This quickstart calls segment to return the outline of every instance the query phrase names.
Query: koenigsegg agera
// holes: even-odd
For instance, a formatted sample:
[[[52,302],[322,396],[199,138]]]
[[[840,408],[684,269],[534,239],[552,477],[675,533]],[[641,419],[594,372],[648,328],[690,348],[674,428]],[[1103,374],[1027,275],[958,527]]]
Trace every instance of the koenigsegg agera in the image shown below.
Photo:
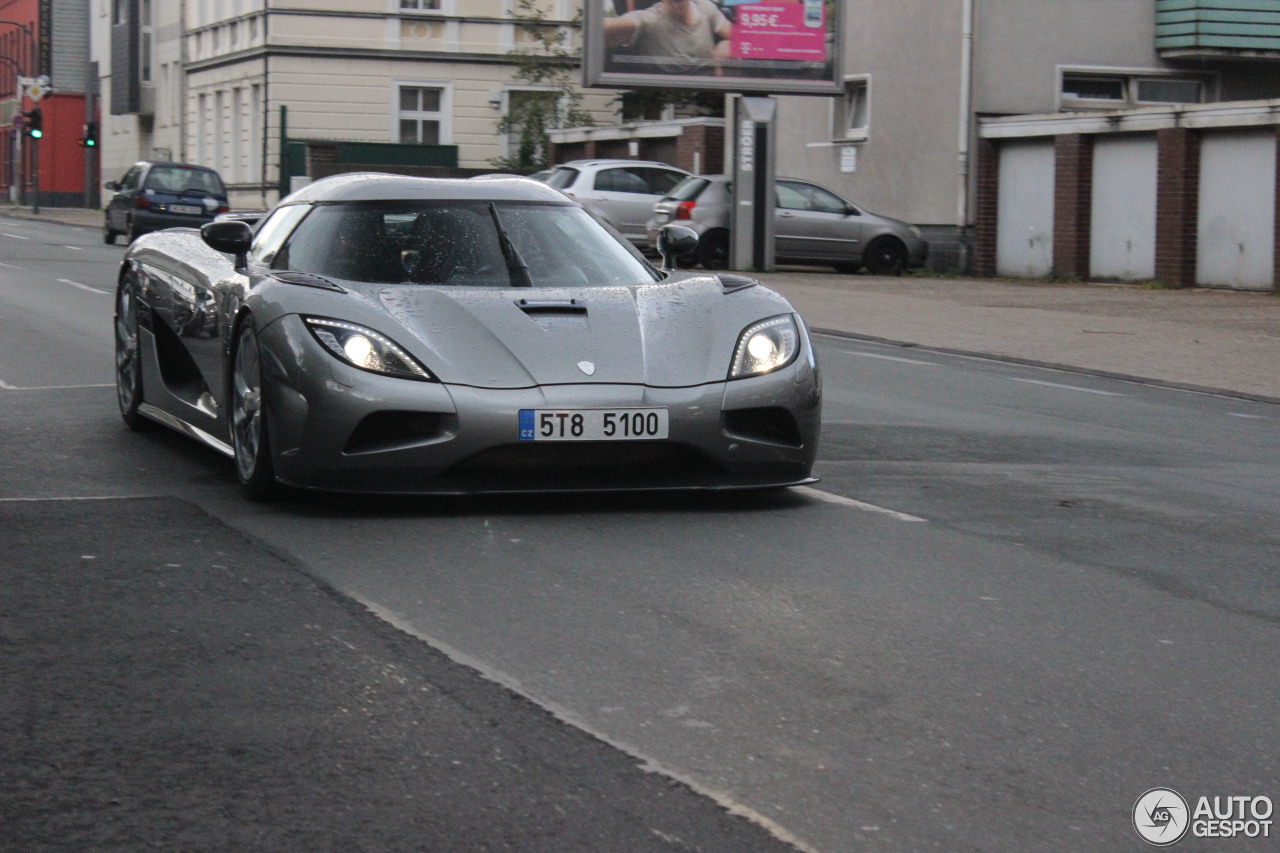
[[[140,236],[124,257],[117,285],[115,328],[118,401],[125,422],[134,429],[158,421],[227,454],[250,495],[263,496],[277,484],[337,491],[429,493],[782,487],[810,482],[820,429],[821,388],[817,363],[806,325],[784,297],[748,278],[658,269],[578,204],[541,183],[507,176],[449,180],[363,174],[322,179],[285,198],[251,228],[242,217]],[[671,257],[688,254],[694,234],[671,234]]]

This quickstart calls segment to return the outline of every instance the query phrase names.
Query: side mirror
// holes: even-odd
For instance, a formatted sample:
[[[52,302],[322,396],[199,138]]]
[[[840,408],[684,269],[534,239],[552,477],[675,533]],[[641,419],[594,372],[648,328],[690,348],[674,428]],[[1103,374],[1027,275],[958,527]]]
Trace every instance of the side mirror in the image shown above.
[[[667,224],[660,229],[657,242],[657,248],[663,259],[663,269],[673,271],[677,269],[677,259],[693,252],[699,241],[698,234],[688,227],[672,224]]]
[[[108,191],[115,192],[120,189],[120,184],[115,181],[109,181],[104,184],[104,189]]]
[[[253,235],[249,225],[240,220],[223,220],[207,223],[201,227],[200,232],[204,242],[217,251],[235,256],[237,269],[247,265],[247,253],[252,243]]]

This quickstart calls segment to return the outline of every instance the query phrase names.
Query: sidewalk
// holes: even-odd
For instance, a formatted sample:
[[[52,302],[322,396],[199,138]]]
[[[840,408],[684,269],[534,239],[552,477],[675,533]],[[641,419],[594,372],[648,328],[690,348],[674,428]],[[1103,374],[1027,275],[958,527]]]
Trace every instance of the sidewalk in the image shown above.
[[[814,329],[952,351],[988,355],[1203,390],[1217,390],[1248,398],[1280,402],[1280,295],[1220,290],[1153,290],[1135,286],[911,277],[893,279],[842,275],[820,268],[761,274],[759,279],[788,297]],[[27,208],[0,207],[0,215],[100,228],[103,216],[99,210],[46,209],[37,217]]]

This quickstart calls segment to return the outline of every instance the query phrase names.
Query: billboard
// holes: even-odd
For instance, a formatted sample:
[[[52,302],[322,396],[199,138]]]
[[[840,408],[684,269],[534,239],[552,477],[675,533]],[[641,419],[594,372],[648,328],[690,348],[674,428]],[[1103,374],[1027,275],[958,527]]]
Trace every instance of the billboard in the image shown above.
[[[786,93],[833,95],[843,91],[840,50],[843,0],[584,0],[584,81],[587,86],[677,88],[763,94]]]

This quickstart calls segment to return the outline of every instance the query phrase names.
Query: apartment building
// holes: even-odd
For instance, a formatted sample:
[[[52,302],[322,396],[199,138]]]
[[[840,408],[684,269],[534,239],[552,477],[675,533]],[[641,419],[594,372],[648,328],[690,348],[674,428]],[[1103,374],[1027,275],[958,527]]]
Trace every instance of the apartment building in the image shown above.
[[[512,139],[498,131],[500,119],[528,91],[548,88],[524,82],[510,54],[531,44],[513,18],[516,0],[210,0],[94,0],[93,41],[103,80],[103,177],[117,176],[139,158],[172,158],[217,168],[229,185],[234,206],[271,204],[291,177],[312,171],[320,158],[352,157],[373,167],[414,166],[482,170],[511,153]],[[546,22],[565,28],[571,49],[575,34],[567,28],[582,0],[539,0],[538,9]],[[598,122],[614,121],[616,92],[586,92],[582,105]]]

